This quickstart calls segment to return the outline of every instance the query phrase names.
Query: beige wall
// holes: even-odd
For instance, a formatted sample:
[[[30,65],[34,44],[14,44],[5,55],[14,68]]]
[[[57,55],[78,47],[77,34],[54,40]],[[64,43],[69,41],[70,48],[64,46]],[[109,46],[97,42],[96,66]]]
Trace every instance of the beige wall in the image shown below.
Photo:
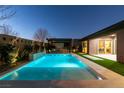
[[[0,43],[11,43],[11,45],[14,39],[15,41],[14,45],[18,48],[19,46],[20,49],[24,49],[22,48],[26,45],[30,45],[28,44],[33,45],[34,43],[39,44],[40,44],[40,42],[31,40],[18,37],[7,35],[0,34]],[[5,37],[5,41],[4,39]]]
[[[0,35],[0,43],[8,43],[12,41],[14,38],[15,40],[15,37],[3,35]],[[4,39],[5,37],[5,41]]]
[[[113,40],[113,54],[117,54],[117,35]]]
[[[64,48],[64,43],[54,43],[55,47],[58,48]]]
[[[97,49],[98,51],[98,39],[93,39],[89,40],[89,54],[97,54],[98,53]]]

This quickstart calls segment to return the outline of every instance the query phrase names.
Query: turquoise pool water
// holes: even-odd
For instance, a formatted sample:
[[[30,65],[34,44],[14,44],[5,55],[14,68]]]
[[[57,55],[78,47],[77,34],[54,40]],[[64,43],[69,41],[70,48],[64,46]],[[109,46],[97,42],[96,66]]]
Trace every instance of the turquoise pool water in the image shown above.
[[[46,54],[40,58],[29,63],[23,66],[18,69],[11,72],[1,77],[0,80],[92,80],[96,79],[94,80],[101,78],[98,75],[85,64],[81,61],[77,59],[77,58],[70,54]]]

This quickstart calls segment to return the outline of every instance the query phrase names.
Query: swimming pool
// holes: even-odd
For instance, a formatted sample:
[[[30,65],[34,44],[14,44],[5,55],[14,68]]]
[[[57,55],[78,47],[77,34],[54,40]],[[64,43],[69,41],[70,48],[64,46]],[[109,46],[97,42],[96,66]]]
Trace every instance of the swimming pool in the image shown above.
[[[1,77],[0,80],[92,80],[101,79],[98,75],[85,64],[83,62],[79,60],[74,56],[70,54],[45,54],[45,55],[36,60],[33,61],[13,71]]]

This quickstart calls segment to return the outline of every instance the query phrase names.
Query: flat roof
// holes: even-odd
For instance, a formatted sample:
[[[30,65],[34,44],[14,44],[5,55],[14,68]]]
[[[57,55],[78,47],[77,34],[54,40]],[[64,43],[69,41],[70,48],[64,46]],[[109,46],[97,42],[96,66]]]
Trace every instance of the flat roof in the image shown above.
[[[72,40],[72,38],[47,38],[47,40]]]
[[[108,27],[103,29],[99,31],[94,33],[82,38],[81,40],[85,40],[98,37],[107,35],[112,34],[122,29],[124,29],[124,20],[122,21],[121,21]]]
[[[72,40],[72,38],[47,38],[48,41],[55,42],[71,42]]]
[[[71,42],[73,40],[79,41],[80,39],[67,38],[47,38],[48,41],[57,42]]]

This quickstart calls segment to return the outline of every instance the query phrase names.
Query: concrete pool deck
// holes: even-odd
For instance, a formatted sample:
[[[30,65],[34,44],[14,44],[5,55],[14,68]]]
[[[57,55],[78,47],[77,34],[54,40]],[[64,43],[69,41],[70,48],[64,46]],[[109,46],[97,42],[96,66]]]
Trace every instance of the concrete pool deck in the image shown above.
[[[93,56],[96,56],[108,59],[115,61],[117,61],[117,55],[111,54],[100,54],[96,55]]]
[[[82,61],[90,67],[95,71],[101,76],[105,79],[103,80],[35,80],[37,81],[33,80],[14,80],[4,81],[0,81],[0,87],[11,88],[38,88],[44,88],[42,87],[49,88],[53,88],[51,87],[56,88],[124,88],[124,77],[118,74],[103,67],[85,58],[79,56],[75,54],[72,54],[80,60]]]
[[[93,62],[85,58],[78,56],[80,55],[74,54],[73,53],[74,56],[78,58],[78,59],[82,61],[89,66],[91,67],[89,68],[91,68],[104,78],[106,79],[104,80],[115,79],[120,79],[124,78],[124,76],[123,76],[108,69]]]

